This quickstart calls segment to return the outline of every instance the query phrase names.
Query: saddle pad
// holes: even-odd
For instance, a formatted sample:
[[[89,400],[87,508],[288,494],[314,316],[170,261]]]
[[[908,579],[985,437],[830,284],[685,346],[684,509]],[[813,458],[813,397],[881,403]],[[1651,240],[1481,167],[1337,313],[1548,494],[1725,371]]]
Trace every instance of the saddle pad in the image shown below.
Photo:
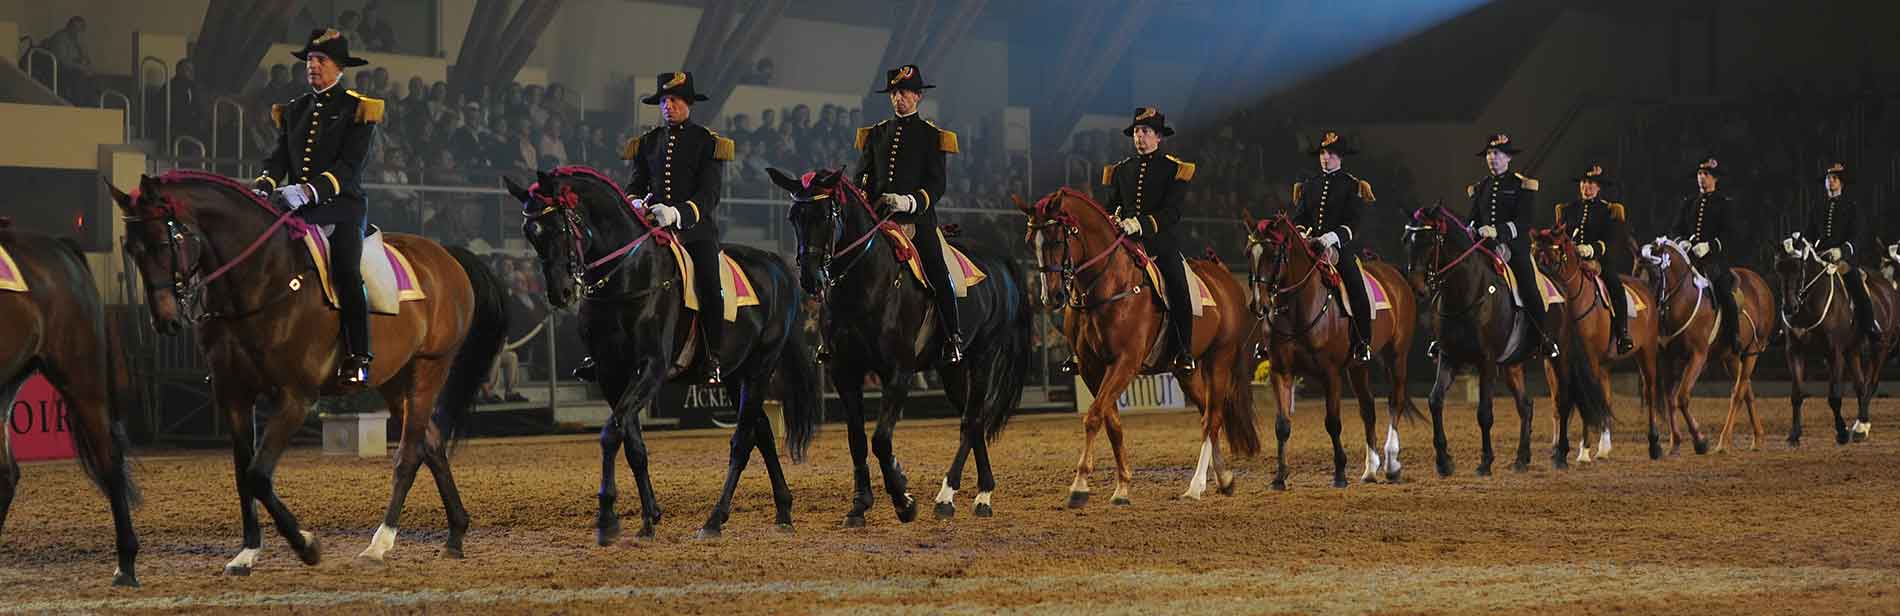
[[[399,314],[399,303],[425,299],[426,295],[419,287],[414,268],[398,250],[385,244],[382,231],[376,230],[364,239],[360,268],[370,312],[388,315]],[[329,270],[329,238],[321,233],[306,233],[303,240],[316,264],[326,301],[334,308],[338,305]]]
[[[1367,299],[1374,312],[1391,309],[1389,296],[1382,283],[1365,269],[1362,261],[1360,270],[1367,293]],[[1342,308],[1349,316],[1352,312],[1351,301],[1344,301]]]
[[[1191,311],[1194,316],[1201,316],[1203,308],[1217,305],[1200,274],[1192,267],[1184,256],[1182,260],[1188,284],[1190,297],[1199,297],[1200,301],[1191,306]],[[1145,267],[1146,272],[1157,293],[1157,298],[1165,308],[1167,305],[1167,294],[1164,280],[1154,260],[1150,259]]]
[[[26,292],[29,290],[23,274],[4,246],[0,246],[0,291]]]
[[[722,316],[725,321],[736,322],[738,308],[759,305],[759,300],[754,287],[745,272],[731,256],[721,250],[719,254],[723,272],[720,278],[723,295],[731,300],[723,302]],[[679,242],[673,242],[667,245],[673,253],[681,275],[683,304],[687,309],[697,311],[699,307],[696,286],[692,283],[695,264]]]
[[[1635,291],[1635,288],[1625,282],[1624,288],[1626,300],[1625,314],[1632,316],[1639,314],[1646,307]],[[1602,305],[1609,306],[1610,300],[1604,280],[1600,276],[1595,278],[1598,297]]]
[[[1547,310],[1553,304],[1564,303],[1564,298],[1559,288],[1541,270],[1536,273],[1544,305]],[[1513,270],[1508,267],[1504,267],[1504,276],[1511,293],[1513,304],[1518,307],[1523,307],[1520,295],[1516,292],[1518,285]]]
[[[944,247],[944,258],[947,270],[951,275],[956,297],[967,297],[968,289],[986,279],[986,274],[955,245],[948,241],[938,229],[939,244]],[[887,227],[882,231],[892,242],[897,255],[910,255],[906,261],[914,277],[928,288],[931,284],[922,270],[922,259],[911,240],[915,229],[915,225],[902,225],[895,228]]]

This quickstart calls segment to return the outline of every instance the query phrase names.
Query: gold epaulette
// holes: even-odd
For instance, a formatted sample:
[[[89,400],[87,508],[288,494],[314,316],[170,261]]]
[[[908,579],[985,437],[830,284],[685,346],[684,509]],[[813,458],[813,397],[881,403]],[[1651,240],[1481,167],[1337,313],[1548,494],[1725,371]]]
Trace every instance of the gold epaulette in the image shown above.
[[[1303,182],[1295,182],[1292,187],[1292,201],[1297,205],[1303,193]]]
[[[731,139],[720,136],[714,131],[708,130],[715,142],[714,153],[715,160],[724,161],[729,161],[734,160],[736,153],[736,143]]]
[[[1377,201],[1369,182],[1363,180],[1358,181],[1360,197],[1367,202],[1372,202]]]
[[[384,116],[385,104],[383,100],[364,96],[352,90],[346,90],[346,93],[358,99],[358,103],[355,118],[357,124],[378,124],[382,122]]]
[[[1177,163],[1177,168],[1175,174],[1174,179],[1178,181],[1191,181],[1195,171],[1195,164],[1180,159],[1170,154],[1171,155],[1165,155],[1167,159]]]
[[[1104,186],[1108,186],[1112,185],[1114,171],[1118,166],[1114,164],[1104,166],[1102,173],[1102,183]]]
[[[1539,190],[1539,184],[1538,180],[1526,176],[1520,173],[1513,173],[1521,182],[1522,187],[1528,190],[1535,191]]]
[[[1609,204],[1610,213],[1612,218],[1618,221],[1626,221],[1626,214],[1624,204],[1613,202]]]
[[[644,135],[640,135],[629,139],[623,148],[620,154],[622,160],[631,160],[637,155],[640,143]]]
[[[1475,196],[1475,185],[1467,184],[1466,191],[1467,197],[1471,197]]]
[[[939,129],[940,136],[939,143],[941,151],[953,154],[960,153],[959,148],[957,135],[953,132],[948,130]]]
[[[271,116],[273,123],[277,128],[281,129],[285,126],[283,120],[286,108],[286,104],[273,104],[271,107]]]
[[[854,145],[855,149],[860,150],[864,150],[867,145],[872,127],[861,127],[856,129]]]
[[[1554,208],[1555,223],[1562,224],[1564,217],[1564,212],[1567,206],[1567,203],[1557,203]]]

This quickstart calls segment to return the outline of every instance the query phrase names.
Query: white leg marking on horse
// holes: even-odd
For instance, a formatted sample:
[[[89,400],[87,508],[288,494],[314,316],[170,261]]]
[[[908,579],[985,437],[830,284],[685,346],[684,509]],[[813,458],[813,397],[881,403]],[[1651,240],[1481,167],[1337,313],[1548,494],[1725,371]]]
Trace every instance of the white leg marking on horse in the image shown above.
[[[1399,460],[1400,444],[1400,438],[1395,426],[1388,426],[1388,431],[1384,447],[1384,452],[1387,464],[1387,472],[1397,472],[1402,468]]]
[[[1198,500],[1202,498],[1207,484],[1208,472],[1212,461],[1213,445],[1211,438],[1204,439],[1196,470],[1191,480],[1187,492],[1183,494],[1183,498]]]
[[[946,477],[942,482],[940,489],[935,498],[934,502],[937,504],[946,504],[953,503],[955,494],[955,490],[948,486]]]
[[[248,569],[252,567],[261,548],[244,548],[225,566],[227,570],[235,568]]]
[[[1382,463],[1380,457],[1374,448],[1369,447],[1366,449],[1365,468],[1361,478],[1362,482],[1370,482],[1376,480],[1376,475],[1382,467]]]
[[[1587,445],[1587,438],[1580,441],[1578,446],[1579,450],[1576,460],[1579,464],[1587,464],[1593,461],[1591,450]]]
[[[398,532],[397,528],[386,525],[380,525],[374,534],[369,545],[358,557],[382,560],[388,551],[393,548]]]
[[[1613,448],[1612,443],[1612,434],[1610,429],[1606,428],[1602,431],[1600,438],[1597,455],[1597,460],[1603,460],[1608,458]]]
[[[992,505],[992,493],[987,491],[979,492],[974,501],[975,505]]]

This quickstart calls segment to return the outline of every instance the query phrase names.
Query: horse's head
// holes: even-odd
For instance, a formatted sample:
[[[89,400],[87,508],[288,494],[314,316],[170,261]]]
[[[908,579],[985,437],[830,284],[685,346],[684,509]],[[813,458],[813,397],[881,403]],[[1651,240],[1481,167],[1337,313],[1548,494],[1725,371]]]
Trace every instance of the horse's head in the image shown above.
[[[1272,296],[1284,285],[1282,279],[1289,270],[1302,267],[1319,259],[1302,230],[1294,224],[1287,214],[1283,212],[1262,220],[1254,220],[1248,212],[1244,219],[1248,236],[1248,247],[1250,296],[1249,309],[1258,316],[1265,316]]]
[[[1063,186],[1033,203],[1025,202],[1020,196],[1012,195],[1013,204],[1027,217],[1025,240],[1036,257],[1041,302],[1051,306],[1068,301],[1069,287],[1076,275],[1097,252],[1112,249],[1113,243],[1122,237],[1102,207],[1085,194]]]
[[[1555,228],[1533,230],[1531,234],[1532,246],[1532,256],[1539,267],[1548,273],[1566,274],[1580,265],[1580,256],[1566,226],[1560,224]]]
[[[193,302],[192,279],[205,274],[203,263],[207,242],[197,227],[197,220],[180,195],[171,194],[177,190],[156,178],[141,175],[139,188],[131,196],[108,184],[111,195],[122,214],[126,227],[124,250],[135,266],[145,284],[149,308],[156,330],[167,335],[179,333],[191,318],[189,304]]]
[[[1672,281],[1689,275],[1690,267],[1687,256],[1688,252],[1686,245],[1666,237],[1659,237],[1640,248],[1638,261],[1640,276],[1649,282],[1651,293],[1660,302],[1668,301]]]
[[[504,184],[511,195],[522,203],[524,237],[537,253],[546,285],[547,300],[554,309],[563,309],[577,302],[584,287],[587,268],[585,256],[593,239],[592,227],[585,223],[581,200],[574,184],[578,178],[552,175],[538,171],[536,183],[524,188],[509,178],[504,178]]]
[[[1416,294],[1425,296],[1436,283],[1439,269],[1443,268],[1445,260],[1456,257],[1455,250],[1447,250],[1453,239],[1452,234],[1463,230],[1463,225],[1453,213],[1439,203],[1431,207],[1418,209],[1413,212],[1410,223],[1406,226],[1403,240],[1406,255],[1405,268],[1408,281]]]
[[[1882,247],[1883,251],[1880,261],[1880,268],[1883,274],[1890,280],[1896,280],[1895,275],[1900,272],[1900,242],[1892,243],[1887,243],[1876,240],[1876,244]]]
[[[1811,282],[1827,272],[1828,264],[1822,261],[1812,242],[1797,232],[1783,239],[1778,247],[1773,265],[1780,291],[1778,300],[1791,312],[1803,303]]]
[[[844,232],[845,207],[869,207],[863,192],[847,180],[842,170],[820,169],[795,178],[775,168],[768,168],[768,174],[776,185],[790,194],[791,202],[788,218],[796,236],[796,257],[801,288],[809,295],[819,295],[830,283],[829,267]]]

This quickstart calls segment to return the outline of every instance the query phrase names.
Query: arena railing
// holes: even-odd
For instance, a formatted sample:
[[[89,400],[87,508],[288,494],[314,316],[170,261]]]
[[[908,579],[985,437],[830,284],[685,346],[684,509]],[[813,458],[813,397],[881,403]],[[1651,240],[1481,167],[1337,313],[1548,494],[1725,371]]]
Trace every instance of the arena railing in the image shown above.
[[[52,70],[49,86],[54,93],[58,94],[59,64],[58,57],[48,49],[35,46],[26,50],[25,69],[29,77],[37,79],[35,71],[37,58],[43,56],[50,61]]]
[[[133,109],[130,97],[114,89],[104,89],[99,96],[98,105],[99,109],[108,109],[107,102],[112,99],[121,100],[123,112],[123,140],[128,143],[132,142],[133,134]]]
[[[165,123],[162,143],[170,143],[172,139],[172,121],[171,66],[156,56],[144,56],[140,61],[137,71],[137,87],[143,103],[147,98],[151,89],[146,80],[146,66],[156,64],[163,82],[163,102],[165,109],[164,117]],[[141,104],[139,114],[139,129],[141,138],[152,139],[148,105]]]

